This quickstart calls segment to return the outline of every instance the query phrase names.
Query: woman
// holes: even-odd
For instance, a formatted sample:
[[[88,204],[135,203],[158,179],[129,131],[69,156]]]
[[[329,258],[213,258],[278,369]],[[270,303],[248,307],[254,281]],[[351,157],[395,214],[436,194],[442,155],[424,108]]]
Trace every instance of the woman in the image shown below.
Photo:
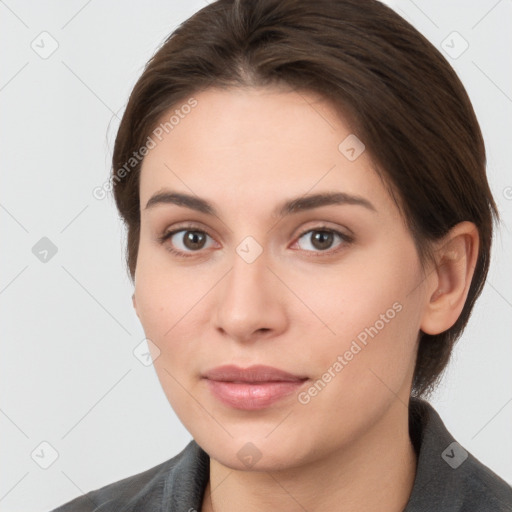
[[[148,64],[131,95],[114,146],[112,183],[116,204],[128,230],[127,265],[135,286],[133,305],[145,331],[160,382],[173,409],[194,439],[180,454],[155,467],[77,498],[55,510],[147,511],[158,510],[214,512],[272,510],[499,511],[512,510],[512,488],[456,442],[426,398],[436,386],[484,284],[489,265],[493,222],[499,216],[485,176],[485,149],[479,126],[465,89],[442,55],[416,30],[386,6],[374,0],[272,0],[218,1],[208,5],[177,28]]]

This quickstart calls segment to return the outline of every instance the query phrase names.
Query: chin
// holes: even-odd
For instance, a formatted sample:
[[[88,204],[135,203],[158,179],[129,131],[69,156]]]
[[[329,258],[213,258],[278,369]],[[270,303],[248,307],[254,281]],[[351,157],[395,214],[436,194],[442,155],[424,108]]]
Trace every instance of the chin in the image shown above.
[[[221,464],[234,470],[243,471],[276,471],[298,467],[307,460],[319,457],[321,450],[313,445],[305,432],[300,435],[290,435],[289,431],[283,430],[280,436],[275,432],[268,434],[272,429],[265,428],[264,432],[257,432],[257,435],[252,436],[245,431],[243,435],[231,437],[226,435],[221,440],[216,436],[202,442],[201,437],[195,437],[196,441],[210,456]]]

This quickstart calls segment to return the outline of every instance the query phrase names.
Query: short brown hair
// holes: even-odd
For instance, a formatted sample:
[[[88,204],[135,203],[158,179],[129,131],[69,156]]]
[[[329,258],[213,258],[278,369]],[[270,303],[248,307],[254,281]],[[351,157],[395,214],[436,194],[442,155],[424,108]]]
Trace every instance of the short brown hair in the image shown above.
[[[422,397],[433,390],[448,362],[453,346],[465,327],[476,299],[480,295],[488,272],[494,219],[500,219],[486,177],[486,159],[484,143],[478,122],[465,88],[442,54],[419,32],[390,8],[376,0],[218,0],[201,9],[178,27],[166,40],[147,64],[131,94],[117,134],[113,155],[112,182],[116,204],[127,228],[127,267],[133,281],[136,266],[140,231],[139,183],[141,161],[135,160],[130,170],[126,166],[134,152],[145,145],[148,137],[165,112],[210,86],[221,88],[285,84],[296,90],[316,92],[329,100],[350,123],[351,128],[364,143],[378,172],[384,177],[409,227],[423,262],[432,244],[456,224],[466,220],[475,223],[479,231],[480,247],[474,274],[464,308],[455,324],[443,333],[431,336],[421,331],[411,394]]]

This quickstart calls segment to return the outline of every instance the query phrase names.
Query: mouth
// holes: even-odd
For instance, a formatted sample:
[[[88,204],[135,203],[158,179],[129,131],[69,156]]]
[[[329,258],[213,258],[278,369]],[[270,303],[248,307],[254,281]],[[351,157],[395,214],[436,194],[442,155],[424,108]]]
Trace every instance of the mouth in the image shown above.
[[[303,381],[309,377],[297,375],[270,366],[262,365],[254,365],[244,369],[234,365],[224,365],[209,370],[202,375],[202,377],[213,381],[247,383],[278,382],[294,382]]]
[[[293,374],[273,367],[262,365],[255,365],[245,369],[232,365],[216,367],[202,375],[214,397],[224,404],[235,409],[248,410],[255,410],[267,408],[297,391],[310,378]]]

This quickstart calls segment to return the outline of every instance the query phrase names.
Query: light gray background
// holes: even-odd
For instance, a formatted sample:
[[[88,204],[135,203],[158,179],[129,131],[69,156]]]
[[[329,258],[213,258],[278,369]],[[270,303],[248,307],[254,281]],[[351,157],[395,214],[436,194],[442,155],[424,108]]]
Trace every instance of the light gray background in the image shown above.
[[[129,94],[146,61],[176,26],[206,4],[202,1],[161,1],[133,2],[88,0],[30,2],[0,0],[0,35],[3,51],[0,57],[0,121],[2,144],[0,207],[2,234],[0,300],[2,323],[0,432],[2,437],[0,504],[1,511],[46,511],[85,492],[147,469],[179,453],[191,438],[169,406],[152,367],[143,365],[132,353],[145,337],[131,304],[132,289],[124,265],[124,232],[111,198],[95,200],[91,190],[107,181],[114,136]],[[512,77],[510,66],[512,3],[508,0],[398,0],[390,4],[440,48],[443,44],[453,56],[446,55],[466,86],[480,121],[487,147],[489,180],[504,221],[495,243],[489,279],[433,403],[454,437],[480,460],[512,484],[512,315],[511,256],[512,177],[511,173]],[[45,236],[56,246],[58,252],[43,263],[31,250]],[[45,59],[39,53],[51,51],[52,39],[58,43],[58,49]],[[454,31],[467,41],[469,48],[455,59],[464,42]],[[41,442],[49,443],[59,456],[46,470],[52,459],[52,449]]]

